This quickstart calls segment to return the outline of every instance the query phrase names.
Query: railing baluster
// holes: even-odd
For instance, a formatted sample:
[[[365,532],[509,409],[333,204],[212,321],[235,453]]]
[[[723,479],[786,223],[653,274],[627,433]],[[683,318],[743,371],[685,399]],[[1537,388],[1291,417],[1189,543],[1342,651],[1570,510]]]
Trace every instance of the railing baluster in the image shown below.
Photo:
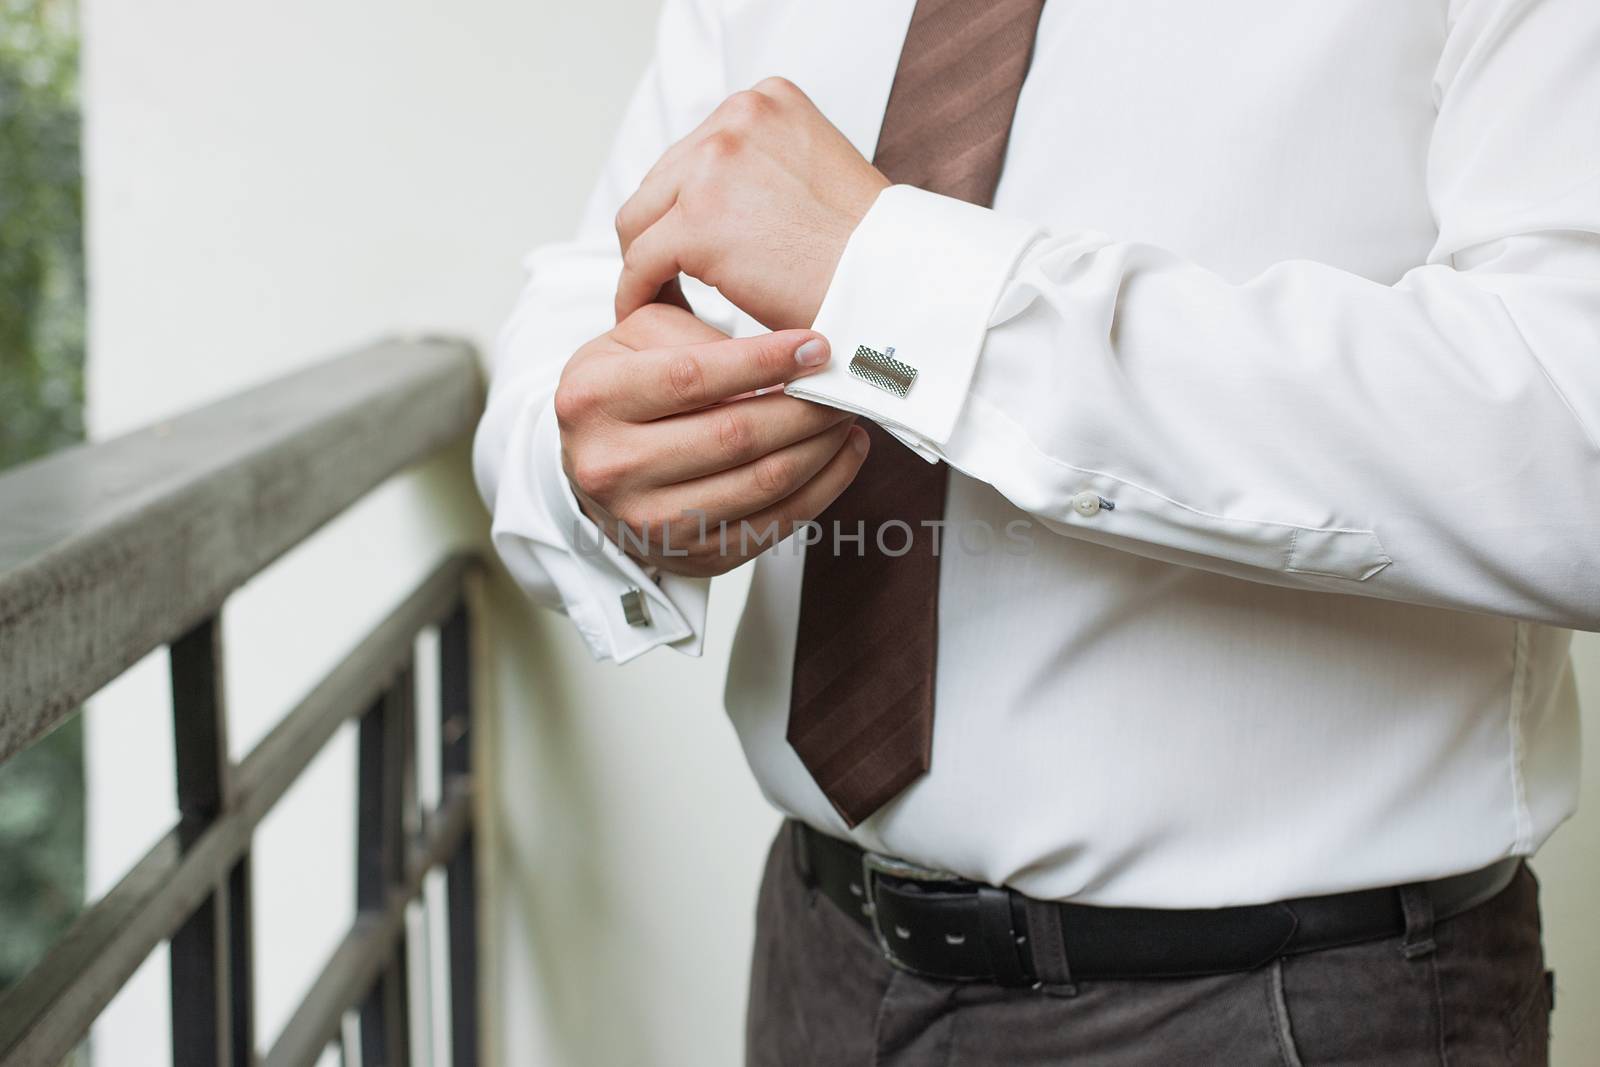
[[[366,723],[362,726],[358,876],[361,912],[267,1053],[262,1067],[312,1067],[333,1041],[358,1065],[363,1042],[373,1041],[366,1065],[405,1064],[410,1057],[405,961],[406,908],[420,897],[429,871],[444,870],[448,882],[453,1062],[470,1067],[477,1062],[471,840],[473,810],[468,733],[472,697],[469,621],[462,604],[475,562],[465,555],[442,563],[237,765],[229,762],[218,621],[210,618],[174,640],[171,651],[180,824],[83,916],[30,974],[0,996],[0,1067],[31,1067],[64,1062],[123,984],[164,940],[171,943],[173,1043],[176,1063],[246,1067],[252,1063],[250,843],[256,829],[354,710]],[[441,625],[441,806],[423,818],[415,803],[415,641],[422,628]]]
[[[410,722],[415,683],[413,668],[408,664],[380,699],[365,714],[360,723],[358,770],[357,903],[360,912],[381,916],[388,908],[391,894],[398,892],[405,879],[407,802],[412,761],[409,756]],[[409,1067],[410,1053],[406,944],[402,925],[393,954],[360,1006],[361,1067]]]
[[[254,1067],[251,836],[344,721],[377,703],[362,729],[360,913],[262,1062],[273,1067],[311,1067],[336,1036],[356,1065],[364,1042],[373,1042],[364,1067],[408,1062],[404,913],[433,869],[448,870],[455,1063],[475,1065],[471,853],[455,854],[472,827],[472,795],[464,742],[468,698],[463,579],[477,564],[469,554],[446,560],[238,764],[229,762],[219,614],[227,597],[386,479],[469,435],[482,409],[482,382],[469,345],[440,339],[388,341],[111,441],[84,445],[0,475],[0,765],[59,725],[89,697],[154,649],[170,647],[178,805],[182,819],[13,986],[0,992],[0,1067],[62,1063],[152,951],[169,942],[174,1059],[180,1067]],[[424,820],[415,809],[408,729],[413,707],[415,636],[452,612],[444,754],[450,777],[440,810]]]
[[[473,709],[471,623],[463,602],[474,561],[460,556],[442,564],[237,765],[229,762],[219,622],[208,618],[171,644],[179,824],[118,884],[89,910],[36,968],[0,998],[0,1067],[25,1067],[62,1062],[143,959],[163,941],[170,941],[174,1061],[180,1065],[312,1067],[332,1042],[361,1067],[407,1067],[410,1057],[406,916],[434,869],[447,876],[452,1062],[465,1067],[478,1063],[475,912],[471,844],[473,809],[469,729]],[[359,744],[358,917],[264,1058],[253,1054],[250,838],[354,709],[362,709]],[[416,634],[434,624],[440,631],[440,807],[424,816],[416,806]]]
[[[446,886],[451,1022],[452,1067],[477,1067],[479,1054],[477,970],[477,922],[474,836],[470,828],[446,866]],[[441,798],[449,798],[453,789],[471,780],[471,732],[473,688],[472,639],[469,609],[463,598],[440,629]]]
[[[176,932],[170,943],[171,1005],[174,1064],[178,1067],[249,1066],[253,1059],[251,917],[248,851],[232,868],[227,879]],[[213,614],[170,645],[180,849],[189,850],[209,828],[228,804],[231,769],[227,741],[226,707],[223,683],[220,619]]]
[[[229,985],[231,994],[230,1015],[232,1023],[231,1058],[228,1062],[234,1067],[251,1067],[256,1061],[253,992],[254,987],[253,974],[254,948],[252,860],[247,849],[229,872],[227,890],[228,943],[230,952]]]

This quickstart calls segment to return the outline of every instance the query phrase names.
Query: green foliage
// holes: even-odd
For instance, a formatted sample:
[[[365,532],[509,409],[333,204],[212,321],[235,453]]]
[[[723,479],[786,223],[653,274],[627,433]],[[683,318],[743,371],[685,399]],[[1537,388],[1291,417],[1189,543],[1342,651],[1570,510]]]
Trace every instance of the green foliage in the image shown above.
[[[81,717],[75,716],[58,730],[0,769],[0,989],[23,976],[62,934],[82,906],[84,872],[84,784]]]
[[[84,277],[78,107],[76,99],[77,32],[74,5],[62,0],[0,0],[0,470],[67,445],[82,437],[84,326]],[[84,871],[84,778],[81,722],[77,718],[0,768],[0,989],[22,975],[63,931],[82,904]]]
[[[84,340],[84,277],[78,107],[76,99],[76,29],[70,5],[55,0],[0,0],[0,469],[80,439]]]

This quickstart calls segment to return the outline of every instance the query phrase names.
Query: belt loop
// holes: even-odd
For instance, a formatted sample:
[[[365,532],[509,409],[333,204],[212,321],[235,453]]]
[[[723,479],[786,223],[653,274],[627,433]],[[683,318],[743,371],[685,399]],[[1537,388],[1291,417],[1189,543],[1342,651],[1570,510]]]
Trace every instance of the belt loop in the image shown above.
[[[1435,951],[1436,943],[1434,937],[1435,915],[1433,899],[1426,884],[1407,884],[1398,889],[1405,925],[1405,930],[1402,945],[1402,953],[1408,960],[1423,957]]]
[[[1065,997],[1075,997],[1078,991],[1072,979],[1067,955],[1060,907],[1056,903],[1026,898],[1024,908],[1027,925],[1027,934],[1036,982],[1035,988],[1047,995]]]
[[[1016,934],[1012,925],[1010,895],[1006,890],[981,884],[977,889],[979,927],[997,983],[1009,987],[1025,987],[1030,983],[1022,968]]]

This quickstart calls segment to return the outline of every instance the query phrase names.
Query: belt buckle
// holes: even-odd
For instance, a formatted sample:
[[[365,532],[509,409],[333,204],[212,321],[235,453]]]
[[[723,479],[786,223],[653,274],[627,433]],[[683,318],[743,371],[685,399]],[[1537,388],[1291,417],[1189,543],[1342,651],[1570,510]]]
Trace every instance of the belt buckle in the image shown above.
[[[865,899],[862,907],[884,959],[898,969],[912,973],[920,973],[898,957],[878,918],[875,894],[876,878],[885,875],[907,881],[934,883],[965,881],[961,877],[950,872],[923,866],[904,860],[863,849],[862,862],[863,891]]]

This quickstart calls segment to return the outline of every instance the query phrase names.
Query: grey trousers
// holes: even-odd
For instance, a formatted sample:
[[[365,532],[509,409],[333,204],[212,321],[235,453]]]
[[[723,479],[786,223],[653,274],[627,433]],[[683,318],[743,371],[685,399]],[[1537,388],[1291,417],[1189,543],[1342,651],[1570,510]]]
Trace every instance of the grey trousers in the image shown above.
[[[1432,926],[1433,950],[1405,954],[1402,937],[1289,957],[1252,972],[1191,979],[1080,982],[1074,996],[929,980],[895,969],[883,959],[869,933],[803,882],[798,868],[793,824],[785,824],[771,850],[760,895],[747,1024],[747,1062],[752,1067],[998,1067],[1170,1065],[1341,1065],[1379,1067],[1406,1065],[1544,1065],[1548,1059],[1549,982],[1543,965],[1537,883],[1525,866],[1506,890],[1485,905]]]

